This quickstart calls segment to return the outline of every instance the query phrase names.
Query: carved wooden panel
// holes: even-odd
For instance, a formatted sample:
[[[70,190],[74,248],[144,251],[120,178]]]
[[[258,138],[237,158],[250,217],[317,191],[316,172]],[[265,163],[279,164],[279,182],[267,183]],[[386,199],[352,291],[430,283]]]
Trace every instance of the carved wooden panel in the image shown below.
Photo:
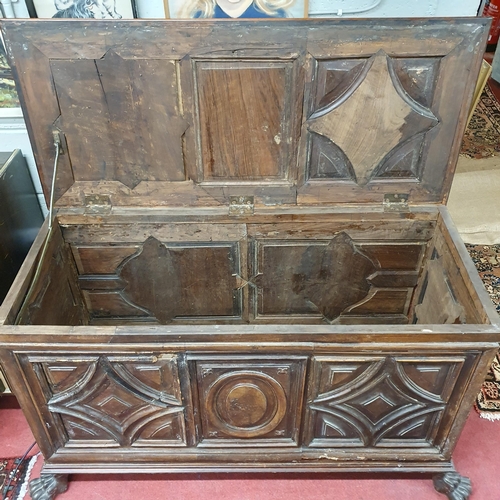
[[[226,446],[229,440],[233,446],[293,446],[298,444],[305,371],[305,357],[287,358],[259,358],[250,356],[241,359],[201,357],[192,361],[193,380],[197,381],[197,404],[201,428],[200,433],[200,446]]]
[[[288,172],[291,117],[290,86],[292,63],[275,61],[211,62],[197,61],[196,66],[196,76],[199,113],[199,123],[202,158],[202,179],[216,181],[237,181],[287,179]]]
[[[72,247],[73,253],[78,270],[80,274],[97,275],[103,274],[108,275],[115,274],[118,267],[125,259],[137,252],[139,245],[125,245],[101,246],[97,244],[87,244],[87,246],[79,246],[75,245]]]
[[[242,285],[238,244],[231,243],[180,244],[168,246],[151,236],[138,252],[124,262],[118,274],[125,283],[123,294],[126,299],[146,310],[161,323],[167,323],[176,318],[233,317],[237,320],[242,315]]]
[[[447,405],[464,363],[465,357],[427,357],[371,356],[361,357],[318,357],[314,359],[313,377],[308,398],[308,415],[306,423],[307,441],[311,447],[382,447],[389,446],[404,447],[428,447],[436,444],[434,440]]]
[[[246,315],[245,297],[246,255],[242,260],[240,247],[245,242],[230,241],[240,236],[240,225],[207,225],[171,224],[167,226],[141,227],[136,235],[128,227],[103,229],[102,237],[94,238],[101,244],[85,242],[95,239],[88,234],[66,235],[74,241],[73,252],[80,275],[78,282],[93,320],[118,318],[122,321],[136,320],[165,323],[176,321],[239,321]],[[152,233],[156,236],[146,236]]]
[[[266,240],[259,240],[254,241],[253,271],[249,282],[255,285],[253,289],[253,309],[255,317],[263,316],[314,315],[329,321],[335,320],[345,309],[366,297],[370,289],[368,278],[376,269],[374,263],[357,248],[350,237],[346,233],[342,232],[329,240],[292,240],[288,241]]]
[[[114,358],[105,356],[88,358],[69,356],[65,362],[57,358],[35,359],[34,368],[47,394],[47,404],[50,411],[60,416],[69,441],[66,446],[76,446],[83,443],[87,446],[186,446],[185,407],[182,400],[176,356]]]
[[[429,108],[421,104],[411,97],[402,85],[391,58],[381,50],[366,61],[352,60],[327,63],[323,71],[330,70],[320,79],[325,95],[315,97],[319,106],[307,120],[308,130],[313,133],[310,163],[310,178],[350,178],[362,187],[377,176],[396,169],[395,177],[404,176],[418,177],[417,167],[420,154],[410,161],[410,156],[416,150],[420,152],[423,134],[438,124],[438,120]],[[433,83],[436,75],[425,66],[430,71],[423,71],[427,78],[419,86],[417,81],[413,87],[421,102],[432,102]],[[405,64],[398,64],[399,73],[404,73]],[[410,147],[401,153],[397,150],[412,143]],[[395,167],[400,163],[406,161],[408,165]],[[397,153],[397,162],[391,157]],[[408,72],[406,81],[412,77]],[[416,148],[416,141],[420,146]]]
[[[182,181],[186,179],[182,150],[182,137],[188,125],[181,115],[178,106],[178,68],[175,60],[161,59],[125,59],[110,49],[101,59],[54,60],[50,63],[61,114],[55,125],[64,131],[76,181],[118,180],[133,190],[141,181]]]
[[[33,288],[30,299],[20,311],[18,320],[19,324],[57,325],[84,325],[89,322],[77,283],[77,274],[69,246],[65,242],[59,228],[54,227],[46,252],[46,257],[40,268],[40,277]]]
[[[217,201],[227,203],[228,195],[254,195],[260,203],[278,203],[375,202],[398,181],[399,192],[409,191],[415,202],[441,202],[448,190],[460,143],[467,111],[480,64],[480,55],[487,30],[484,20],[463,19],[459,21],[393,20],[375,21],[357,20],[347,24],[340,20],[307,21],[287,20],[272,25],[245,20],[228,23],[188,21],[118,21],[111,23],[95,20],[73,23],[69,30],[50,20],[25,25],[8,23],[4,30],[34,146],[46,195],[50,190],[54,154],[52,130],[58,127],[66,137],[70,154],[62,155],[56,191],[62,206],[80,204],[86,191],[112,192],[115,205],[210,205]],[[376,183],[380,191],[366,189],[366,185]]]

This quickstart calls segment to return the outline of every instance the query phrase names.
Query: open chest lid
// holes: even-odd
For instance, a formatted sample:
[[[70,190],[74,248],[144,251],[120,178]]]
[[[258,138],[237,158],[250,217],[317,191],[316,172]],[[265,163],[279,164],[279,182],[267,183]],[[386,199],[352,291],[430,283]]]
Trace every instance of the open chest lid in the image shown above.
[[[487,37],[489,20],[482,18],[457,19],[221,21],[105,21],[83,20],[4,21],[3,32],[20,94],[45,195],[49,197],[55,153],[54,132],[61,138],[62,148],[56,182],[56,206],[83,206],[93,202],[114,206],[203,206],[234,205],[237,213],[245,213],[247,205],[380,203],[395,196],[412,204],[446,202]]]

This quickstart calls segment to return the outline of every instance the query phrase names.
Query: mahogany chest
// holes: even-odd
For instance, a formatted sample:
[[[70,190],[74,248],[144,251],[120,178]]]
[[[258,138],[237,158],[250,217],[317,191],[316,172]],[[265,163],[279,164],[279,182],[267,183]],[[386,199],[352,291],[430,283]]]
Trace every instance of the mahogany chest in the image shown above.
[[[490,23],[480,18],[423,20],[189,21],[5,21],[2,28],[22,101],[45,194],[53,212],[39,234],[0,311],[0,360],[46,460],[41,478],[32,484],[32,498],[52,498],[66,487],[67,474],[77,472],[219,472],[223,471],[420,472],[435,476],[435,488],[456,500],[469,498],[470,482],[455,472],[450,457],[500,340],[500,322],[445,207]]]

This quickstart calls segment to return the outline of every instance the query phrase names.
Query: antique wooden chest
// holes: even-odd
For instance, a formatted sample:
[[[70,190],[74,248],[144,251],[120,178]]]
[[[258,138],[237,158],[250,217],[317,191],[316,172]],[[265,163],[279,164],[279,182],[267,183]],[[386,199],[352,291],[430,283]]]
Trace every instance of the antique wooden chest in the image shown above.
[[[488,30],[487,19],[353,20],[206,22],[133,21],[119,22],[60,21],[4,22],[3,29],[48,203],[53,198],[53,217],[47,220],[0,311],[0,360],[46,459],[42,478],[32,485],[33,498],[53,497],[65,488],[67,473],[227,471],[418,472],[434,474],[436,488],[455,500],[469,497],[469,481],[454,471],[450,456],[500,339],[499,321],[445,207]]]

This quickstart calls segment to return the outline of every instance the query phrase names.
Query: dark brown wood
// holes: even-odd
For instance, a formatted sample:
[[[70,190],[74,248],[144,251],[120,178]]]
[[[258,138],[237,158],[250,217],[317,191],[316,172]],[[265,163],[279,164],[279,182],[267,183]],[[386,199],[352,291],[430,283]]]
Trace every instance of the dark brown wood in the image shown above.
[[[290,63],[197,62],[196,67],[196,78],[199,96],[199,107],[200,135],[202,150],[203,180],[210,181],[260,180],[287,179],[287,170],[289,159],[285,156],[287,148],[283,148],[281,141],[286,140],[290,117],[287,88],[290,84]],[[241,121],[241,126],[234,126]]]
[[[219,472],[224,471],[421,472],[439,476],[436,487],[450,498],[467,498],[468,486],[455,472],[450,458],[474,399],[500,341],[500,322],[444,206],[487,33],[485,19],[437,20],[317,20],[272,22],[156,21],[95,22],[11,21],[3,25],[46,195],[51,184],[54,130],[59,132],[63,147],[56,186],[57,208],[51,231],[45,223],[0,312],[0,359],[47,462],[35,494],[50,499],[66,487],[61,474],[99,472]]]
[[[31,480],[29,486],[30,495],[33,500],[53,500],[57,495],[66,491],[68,487],[68,476],[59,474],[42,474],[39,478]]]
[[[273,22],[238,21],[233,23],[197,22],[77,22],[68,31],[61,22],[10,22],[4,29],[15,74],[20,75],[20,96],[29,113],[28,121],[46,195],[50,185],[53,152],[48,144],[54,128],[61,130],[67,150],[62,162],[57,190],[60,205],[82,204],[86,193],[99,192],[110,194],[113,205],[226,205],[231,195],[254,195],[257,204],[380,203],[385,193],[408,193],[411,203],[442,202],[447,196],[487,31],[487,19],[457,20],[388,21],[324,20]],[[91,32],[99,33],[100,42],[87,43]],[[463,67],[472,69],[464,78]]]
[[[434,477],[434,485],[437,492],[445,494],[449,500],[468,500],[472,491],[471,482],[469,478],[462,476],[456,472],[449,472],[447,473],[438,475]]]

